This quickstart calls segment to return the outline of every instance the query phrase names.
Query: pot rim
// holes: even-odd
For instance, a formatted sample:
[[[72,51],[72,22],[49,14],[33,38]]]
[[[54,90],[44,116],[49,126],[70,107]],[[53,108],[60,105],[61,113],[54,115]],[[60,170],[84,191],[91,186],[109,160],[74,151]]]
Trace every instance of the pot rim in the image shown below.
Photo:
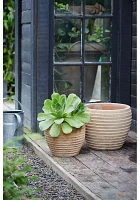
[[[130,109],[130,106],[126,104],[118,103],[112,103],[106,102],[108,103],[87,103],[86,105],[88,110],[99,110],[100,112],[104,112],[109,111],[114,112],[124,110]],[[117,106],[115,110],[115,108],[113,109],[102,109],[102,105],[103,107],[105,105],[112,106],[110,108],[113,108],[113,106],[116,106]],[[94,105],[98,107],[96,108],[92,107],[95,106]]]

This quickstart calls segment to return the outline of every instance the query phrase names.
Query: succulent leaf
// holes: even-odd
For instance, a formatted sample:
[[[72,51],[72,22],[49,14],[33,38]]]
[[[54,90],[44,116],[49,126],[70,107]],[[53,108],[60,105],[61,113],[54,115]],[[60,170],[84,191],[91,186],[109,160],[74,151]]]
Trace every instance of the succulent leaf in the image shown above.
[[[65,121],[71,126],[77,128],[79,128],[84,125],[84,123],[80,121],[76,120],[72,118],[65,118]]]
[[[39,123],[39,126],[40,130],[44,131],[45,130],[49,128],[54,122],[54,119],[48,119],[50,120],[46,120]]]
[[[62,131],[66,134],[68,134],[72,132],[72,128],[67,122],[63,122],[62,125]]]
[[[60,118],[62,119],[58,119],[54,121],[56,124],[61,124],[64,120],[64,118]]]
[[[47,120],[54,118],[56,117],[50,114],[43,113],[39,113],[37,119],[38,121]]]
[[[50,135],[53,137],[57,137],[59,135],[60,131],[60,124],[57,124],[55,123],[51,126],[50,131]]]

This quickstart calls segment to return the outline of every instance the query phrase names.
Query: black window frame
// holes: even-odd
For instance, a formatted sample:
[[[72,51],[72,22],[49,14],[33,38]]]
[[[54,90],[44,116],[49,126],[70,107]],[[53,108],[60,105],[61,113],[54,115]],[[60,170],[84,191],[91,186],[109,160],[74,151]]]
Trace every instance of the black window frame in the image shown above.
[[[94,15],[94,17],[101,18],[107,18],[109,17],[112,18],[112,25],[111,46],[111,62],[95,62],[93,63],[85,62],[85,66],[88,65],[94,65],[92,64],[98,65],[96,64],[101,65],[105,64],[109,66],[111,66],[111,87],[110,102],[114,102],[127,104],[130,105],[130,84],[131,78],[130,80],[131,62],[131,29],[132,19],[131,15],[132,9],[132,1],[130,0],[119,0],[117,1],[113,0],[113,16],[112,14],[108,15]],[[68,65],[75,65],[80,66],[80,63],[76,62],[72,63],[65,62],[64,64],[57,62],[54,63],[53,59],[53,54],[54,38],[52,37],[50,41],[50,59],[52,62],[50,63],[51,73],[51,78],[53,81],[53,67],[57,65],[57,66]],[[50,35],[54,35],[54,17],[55,19],[54,12],[54,1],[50,0]],[[72,18],[70,17],[80,18],[80,16],[76,16],[72,15],[74,16],[66,16],[66,18]],[[59,18],[65,18],[65,16],[61,15],[55,15]],[[51,95],[53,91],[52,84],[51,86],[51,90],[49,90]],[[83,94],[82,92],[81,96],[82,102],[83,100]],[[86,0],[82,0],[83,5],[85,1]],[[82,67],[82,75],[83,73],[83,65]],[[87,16],[88,19],[91,16]],[[81,50],[84,51],[84,49]]]
[[[86,15],[85,12],[86,0],[81,0],[82,13],[81,15],[77,15],[71,14],[73,15],[59,14],[55,14],[54,12],[54,15],[52,23],[54,24],[55,19],[81,19],[82,23],[81,32],[81,51],[81,55],[82,59],[81,62],[57,62],[53,61],[53,67],[58,66],[80,66],[80,97],[82,102],[84,102],[84,68],[87,66],[92,66],[94,67],[96,65],[105,65],[109,67],[109,69],[112,65],[112,61],[108,62],[90,62],[86,62],[84,57],[85,51],[85,33],[84,35],[85,29],[85,19],[92,19],[101,18],[103,19],[108,18],[112,19],[113,17],[113,15],[112,14],[100,15]],[[54,10],[55,0],[53,0],[52,3],[53,10]],[[54,34],[54,30],[55,28],[53,26],[53,36]],[[52,42],[54,48],[54,39]],[[97,101],[100,102],[102,101]],[[88,103],[90,103],[89,101]]]

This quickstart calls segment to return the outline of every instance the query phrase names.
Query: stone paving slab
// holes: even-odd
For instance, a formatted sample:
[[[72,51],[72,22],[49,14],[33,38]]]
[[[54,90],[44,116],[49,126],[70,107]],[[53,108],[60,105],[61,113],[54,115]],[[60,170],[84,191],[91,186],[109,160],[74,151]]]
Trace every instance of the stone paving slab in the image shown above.
[[[67,181],[73,185],[87,200],[100,200],[98,199],[105,200],[136,200],[137,188],[137,175],[136,152],[136,133],[130,131],[124,146],[120,150],[114,151],[98,151],[92,150],[87,147],[86,143],[84,143],[79,155],[69,158],[62,158],[56,157],[52,155],[46,142],[44,137],[41,138],[32,136],[35,134],[26,134],[25,137],[36,151],[38,148],[37,153],[41,156],[43,154],[48,164],[53,167],[56,172],[60,175]]]

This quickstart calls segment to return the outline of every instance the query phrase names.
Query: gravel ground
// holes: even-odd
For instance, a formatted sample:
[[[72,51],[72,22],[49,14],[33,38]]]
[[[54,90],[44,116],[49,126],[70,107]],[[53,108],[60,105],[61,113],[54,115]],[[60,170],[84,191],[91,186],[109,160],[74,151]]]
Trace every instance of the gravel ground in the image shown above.
[[[40,188],[42,188],[42,190],[37,192],[34,197],[39,198],[42,200],[85,200],[85,198],[78,193],[73,187],[73,186],[69,184],[62,178],[51,168],[42,161],[34,152],[31,148],[24,145],[22,150],[19,151],[19,154],[23,156],[26,164],[31,164],[33,170],[32,172],[28,172],[28,176],[32,176],[35,175],[38,177],[38,181],[32,181],[30,182],[30,186],[35,189]]]

